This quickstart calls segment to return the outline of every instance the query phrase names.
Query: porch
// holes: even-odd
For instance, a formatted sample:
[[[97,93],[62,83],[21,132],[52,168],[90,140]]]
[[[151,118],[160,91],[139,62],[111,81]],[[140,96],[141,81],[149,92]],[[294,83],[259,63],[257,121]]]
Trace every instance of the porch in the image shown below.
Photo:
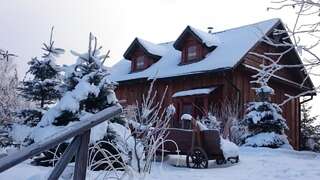
[[[221,108],[221,103],[223,99],[222,94],[222,85],[215,85],[217,86],[203,87],[197,88],[179,91],[176,91],[172,96],[172,101],[176,109],[176,114],[172,121],[171,126],[175,128],[179,128],[190,129],[191,127],[191,122],[187,120],[181,120],[181,116],[184,114],[190,114],[194,118],[198,119],[208,115],[211,110]]]

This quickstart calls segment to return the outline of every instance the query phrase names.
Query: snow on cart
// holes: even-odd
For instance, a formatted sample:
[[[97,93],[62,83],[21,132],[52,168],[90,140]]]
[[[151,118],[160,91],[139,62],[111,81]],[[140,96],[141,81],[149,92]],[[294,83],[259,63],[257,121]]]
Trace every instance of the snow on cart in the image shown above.
[[[186,155],[186,161],[187,167],[192,168],[208,168],[209,160],[216,160],[217,165],[221,165],[227,163],[228,161],[232,163],[239,163],[239,158],[238,147],[233,143],[220,137],[220,134],[218,130],[204,128],[198,121],[192,119],[192,129],[188,129],[170,128],[167,130],[168,134],[165,139],[164,144],[157,151],[158,155],[172,155],[177,154],[182,155]]]

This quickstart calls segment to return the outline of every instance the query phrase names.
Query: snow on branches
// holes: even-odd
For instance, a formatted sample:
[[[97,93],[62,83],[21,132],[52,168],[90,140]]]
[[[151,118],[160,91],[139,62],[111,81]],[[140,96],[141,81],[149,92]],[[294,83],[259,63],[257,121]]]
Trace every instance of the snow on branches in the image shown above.
[[[18,89],[22,97],[28,101],[32,102],[35,106],[34,108],[24,109],[17,113],[17,117],[18,117],[22,120],[24,124],[31,126],[36,126],[42,117],[43,113],[47,110],[49,106],[57,101],[61,96],[60,87],[62,83],[61,80],[61,70],[60,66],[56,64],[56,58],[63,54],[64,50],[60,48],[56,48],[54,45],[53,36],[53,29],[52,27],[49,43],[43,43],[43,54],[41,58],[35,57],[30,61],[28,63],[30,66],[21,84],[22,84]]]
[[[21,103],[19,99],[19,97],[17,97],[17,93],[16,89],[18,85],[18,78],[16,69],[16,65],[14,64],[13,59],[14,55],[9,54],[8,51],[4,51],[0,49],[0,103],[0,125],[4,125],[10,122],[11,121],[12,123],[13,113],[21,107]]]
[[[257,101],[249,103],[245,116],[241,123],[243,125],[247,128],[248,132],[243,136],[244,144],[248,146],[254,146],[273,147],[271,148],[279,147],[285,144],[288,144],[284,130],[288,130],[288,126],[286,124],[286,120],[282,116],[282,109],[278,106],[280,105],[270,102],[270,97],[274,92],[272,88],[266,85],[268,84],[262,80],[263,81],[258,81],[261,87],[255,88],[256,92]],[[261,74],[263,74],[263,70],[261,70]]]
[[[282,110],[279,105],[271,102],[271,96],[275,93],[273,89],[268,85],[269,80],[273,77],[274,73],[283,68],[282,66],[278,64],[282,58],[285,54],[274,52],[275,53],[265,52],[261,53],[251,52],[251,54],[259,57],[267,61],[262,63],[256,75],[251,76],[256,79],[251,82],[255,88],[253,88],[256,93],[256,101],[250,102],[246,111],[244,118],[240,124],[247,128],[247,133],[243,135],[243,143],[248,146],[259,146],[276,148],[288,143],[284,130],[288,130],[288,126],[286,124],[286,120],[282,116]],[[267,39],[271,41],[270,43],[275,43],[267,35],[262,41]]]
[[[16,65],[14,61],[14,57],[16,56],[6,51],[0,49],[0,106],[0,147],[8,146],[13,144],[12,138],[10,136],[8,131],[10,131],[11,125],[15,122],[15,118],[14,113],[24,108],[28,107],[28,104],[23,102],[22,98],[18,96],[17,88],[19,83],[17,74]]]
[[[262,66],[267,74],[267,79],[275,75],[275,73],[283,69],[296,69],[306,76],[305,78],[298,83],[300,87],[306,87],[307,85],[309,76],[313,76],[315,77],[320,76],[320,74],[318,70],[320,62],[319,48],[320,38],[320,1],[304,0],[276,0],[271,2],[273,6],[268,8],[268,10],[279,10],[283,11],[288,10],[293,10],[294,13],[292,17],[294,23],[290,24],[286,24],[283,28],[276,28],[269,36],[265,35],[261,41],[273,47],[276,47],[280,50],[276,52],[265,52],[263,53],[251,52],[252,55],[262,58],[268,62]],[[320,86],[316,85],[317,86],[313,89],[308,88],[299,94],[293,95],[285,94],[286,98],[280,105],[280,107],[293,99],[319,92]],[[279,61],[293,51],[298,52],[302,59],[303,63],[284,64]]]
[[[38,125],[40,127],[44,127],[53,124],[57,126],[66,125],[72,121],[77,121],[81,119],[81,117],[89,113],[95,113],[101,110],[117,103],[117,100],[114,93],[115,83],[110,81],[107,76],[109,75],[108,70],[102,65],[108,56],[108,54],[104,55],[100,55],[100,51],[102,47],[97,47],[97,39],[90,33],[88,52],[82,54],[71,51],[77,58],[76,63],[72,65],[64,67],[65,73],[64,84],[63,89],[65,93],[55,106],[51,108],[46,112]]]
[[[44,81],[47,79],[42,79],[45,74],[40,72],[50,72],[49,70],[63,69],[62,78],[63,82],[56,88],[61,94],[55,105],[51,106],[48,110],[44,109],[40,121],[36,126],[31,128],[25,140],[29,144],[35,142],[43,141],[53,135],[75,123],[82,120],[91,115],[118,103],[114,90],[117,83],[108,80],[109,73],[107,69],[103,64],[108,57],[109,52],[106,54],[101,54],[102,47],[98,47],[97,42],[97,38],[90,33],[88,51],[84,53],[78,53],[72,50],[72,54],[76,56],[76,61],[73,65],[56,68],[52,67],[46,71],[41,71],[44,69],[32,68],[28,71],[33,74],[37,81]],[[116,122],[104,122],[98,125],[91,130],[90,139],[90,148],[89,152],[91,155],[89,161],[91,163],[90,168],[93,170],[99,170],[108,169],[112,166],[124,167],[123,163],[129,158],[118,154],[124,149],[122,145],[122,138],[131,138],[130,131],[124,126]],[[41,157],[34,158],[34,163],[39,165],[50,166],[56,162],[67,146],[69,142],[64,142],[58,146],[43,153]],[[50,67],[46,64],[52,65],[54,59],[62,50],[53,46],[52,40],[50,37],[50,43],[43,48],[48,52],[43,55],[44,60],[40,62],[41,67]],[[105,160],[104,158],[109,158],[110,162]],[[43,65],[42,62],[50,62],[48,63]],[[105,156],[107,152],[108,157]]]
[[[169,128],[171,120],[175,112],[175,109],[173,105],[169,105],[168,107],[163,107],[163,102],[167,91],[167,87],[164,91],[160,97],[160,101],[156,101],[157,94],[157,90],[154,90],[154,84],[156,80],[155,78],[151,83],[149,90],[147,95],[143,95],[141,105],[137,101],[137,105],[126,114],[132,113],[131,117],[129,120],[129,124],[132,128],[132,134],[134,138],[134,149],[132,153],[132,166],[139,174],[144,175],[150,172],[153,162],[156,157],[156,153],[162,146],[167,140],[164,139],[167,135],[167,128]]]

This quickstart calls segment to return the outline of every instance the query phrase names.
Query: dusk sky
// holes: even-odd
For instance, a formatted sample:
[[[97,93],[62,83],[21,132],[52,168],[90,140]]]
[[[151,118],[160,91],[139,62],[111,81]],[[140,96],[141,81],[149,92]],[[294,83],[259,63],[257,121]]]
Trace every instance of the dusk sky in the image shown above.
[[[0,10],[0,20],[1,24],[0,33],[0,47],[18,55],[17,61],[20,77],[22,77],[27,68],[26,64],[31,58],[42,54],[41,48],[43,42],[49,40],[51,26],[55,26],[54,37],[56,46],[66,49],[66,54],[59,59],[57,63],[64,64],[68,64],[73,63],[75,59],[70,53],[70,49],[80,52],[86,51],[88,44],[88,38],[89,32],[93,32],[98,38],[100,44],[107,50],[111,51],[111,57],[107,65],[112,65],[122,58],[123,53],[135,37],[139,37],[152,42],[157,43],[175,40],[187,25],[191,25],[199,29],[206,30],[208,26],[215,27],[213,31],[217,31],[248,24],[272,18],[281,18],[284,23],[290,24],[293,19],[293,10],[278,12],[280,11],[266,11],[267,7],[273,6],[269,0],[258,0],[224,1],[202,0],[193,1],[185,0],[83,0],[2,0]]]

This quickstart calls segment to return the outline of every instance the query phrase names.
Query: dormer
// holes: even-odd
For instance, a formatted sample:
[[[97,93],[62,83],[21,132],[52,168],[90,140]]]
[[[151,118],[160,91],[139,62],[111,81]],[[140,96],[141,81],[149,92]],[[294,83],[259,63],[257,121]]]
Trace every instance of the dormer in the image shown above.
[[[214,34],[205,32],[194,28],[190,26],[187,26],[185,30],[183,32],[178,38],[173,45],[175,49],[181,51],[181,58],[180,65],[192,63],[200,61],[205,58],[208,53],[214,50],[217,46],[218,42],[218,38]]]
[[[141,39],[136,37],[124,54],[124,58],[130,61],[131,61],[131,72],[137,72],[146,69],[156,62],[162,57],[163,47]]]

